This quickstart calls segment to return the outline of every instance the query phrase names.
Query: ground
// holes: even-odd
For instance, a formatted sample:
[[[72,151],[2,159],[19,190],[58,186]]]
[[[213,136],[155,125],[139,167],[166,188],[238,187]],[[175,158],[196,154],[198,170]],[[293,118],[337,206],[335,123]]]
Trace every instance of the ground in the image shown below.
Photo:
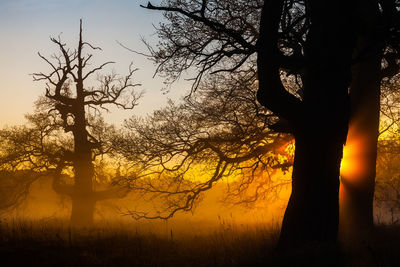
[[[370,243],[347,247],[341,245],[335,246],[311,245],[290,253],[279,253],[274,248],[279,232],[276,228],[268,228],[260,226],[247,226],[223,225],[218,229],[207,234],[197,234],[175,236],[173,231],[166,233],[142,233],[133,227],[129,228],[115,225],[103,225],[88,229],[72,229],[61,223],[18,222],[2,221],[1,228],[0,257],[3,266],[138,266],[400,266],[400,226],[378,226]]]

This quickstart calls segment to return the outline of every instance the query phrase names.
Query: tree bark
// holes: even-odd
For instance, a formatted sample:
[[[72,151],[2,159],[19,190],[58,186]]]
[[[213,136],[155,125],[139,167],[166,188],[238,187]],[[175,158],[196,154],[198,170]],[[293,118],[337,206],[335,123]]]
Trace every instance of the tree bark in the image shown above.
[[[95,208],[96,200],[89,194],[85,194],[87,195],[75,195],[71,197],[72,202],[71,219],[71,225],[75,227],[87,227],[92,225],[93,223],[93,217]]]
[[[309,243],[323,243],[334,244],[337,239],[339,219],[339,183],[340,165],[348,128],[349,112],[349,99],[348,90],[351,79],[351,72],[352,56],[355,44],[355,38],[353,22],[354,1],[338,1],[330,6],[331,12],[327,14],[325,3],[316,0],[309,2],[311,24],[305,48],[305,55],[307,63],[302,74],[304,96],[302,102],[302,110],[298,111],[300,119],[292,122],[294,126],[294,134],[296,147],[292,178],[292,191],[284,217],[278,247],[285,250],[293,248]],[[338,14],[342,13],[340,22],[335,16],[329,14]]]
[[[88,139],[88,134],[86,128],[87,123],[85,115],[84,94],[83,84],[81,79],[82,75],[82,67],[78,69],[78,81],[76,86],[77,90],[77,97],[75,101],[75,108],[74,112],[75,120],[73,131],[74,139],[74,157],[73,161],[74,171],[74,193],[72,196],[72,201],[71,224],[75,226],[90,226],[93,222],[94,209],[97,199],[94,198],[93,186],[94,170],[92,159],[92,149],[91,144]],[[82,45],[80,41],[80,48]],[[80,55],[80,49],[78,51]]]
[[[349,241],[363,241],[368,238],[369,234],[373,228],[373,200],[376,170],[377,145],[379,130],[380,100],[380,88],[381,76],[380,78],[381,56],[379,49],[375,48],[371,54],[353,67],[353,78],[351,86],[351,98],[352,112],[349,132],[345,149],[344,165],[341,174],[340,201],[340,233],[341,239]],[[361,40],[361,48],[365,48],[372,43]]]
[[[343,241],[356,242],[366,241],[373,227],[373,199],[375,183],[377,150],[377,144],[379,132],[380,102],[381,64],[383,50],[381,38],[379,7],[377,1],[371,1],[360,6],[357,10],[357,26],[359,34],[353,57],[356,63],[352,68],[352,80],[350,89],[351,105],[351,112],[350,127],[345,148],[345,156],[341,173],[340,202],[340,237]]]
[[[311,242],[326,242],[335,243],[337,236],[339,215],[338,213],[339,171],[342,149],[342,141],[330,142],[326,140],[338,139],[333,135],[335,134],[322,136],[314,130],[296,136],[296,146],[292,180],[292,191],[284,217],[278,247],[282,249],[294,248],[300,245]]]
[[[303,120],[295,125],[295,154],[292,178],[292,192],[283,221],[279,243],[279,247],[285,249],[296,247],[305,243],[312,242],[332,243],[336,242],[338,229],[339,217],[339,177],[343,146],[347,135],[349,111],[348,109],[349,99],[347,91],[349,85],[345,69],[350,70],[350,65],[345,60],[341,67],[330,61],[323,61],[317,68],[311,69],[310,74],[305,80],[304,88],[305,88]]]

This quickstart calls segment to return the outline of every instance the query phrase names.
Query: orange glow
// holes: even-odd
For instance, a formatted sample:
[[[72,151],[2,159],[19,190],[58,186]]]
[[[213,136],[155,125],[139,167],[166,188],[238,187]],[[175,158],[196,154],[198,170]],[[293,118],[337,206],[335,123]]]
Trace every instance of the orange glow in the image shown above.
[[[341,176],[348,177],[353,177],[358,173],[361,171],[360,164],[359,166],[360,142],[357,140],[352,140],[352,142],[345,145],[343,151],[343,156],[341,164],[340,173]]]
[[[346,202],[349,196],[349,187],[358,183],[361,182],[362,176],[365,168],[364,167],[363,153],[365,153],[363,146],[363,139],[361,135],[357,135],[352,127],[350,127],[348,136],[346,144],[343,149],[343,157],[341,163],[340,173],[340,177],[341,183],[339,193],[339,198],[341,202],[345,201]]]
[[[368,151],[366,151],[365,144],[365,138],[361,135],[355,133],[350,129],[347,142],[343,150],[343,155],[340,172],[341,179],[352,180],[350,181],[355,182],[365,174],[366,168],[365,163],[366,165],[365,157],[369,155]]]

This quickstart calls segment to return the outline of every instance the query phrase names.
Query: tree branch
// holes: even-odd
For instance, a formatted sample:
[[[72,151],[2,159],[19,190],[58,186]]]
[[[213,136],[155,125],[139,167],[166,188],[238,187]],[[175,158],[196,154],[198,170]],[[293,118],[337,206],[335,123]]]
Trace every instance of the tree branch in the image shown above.
[[[302,109],[300,100],[285,90],[280,77],[279,62],[280,57],[277,45],[279,24],[284,1],[283,0],[267,1],[262,10],[260,25],[260,33],[257,46],[258,56],[257,63],[258,69],[259,89],[257,93],[257,98],[260,103],[277,115],[287,120],[292,123],[298,121],[299,114]]]

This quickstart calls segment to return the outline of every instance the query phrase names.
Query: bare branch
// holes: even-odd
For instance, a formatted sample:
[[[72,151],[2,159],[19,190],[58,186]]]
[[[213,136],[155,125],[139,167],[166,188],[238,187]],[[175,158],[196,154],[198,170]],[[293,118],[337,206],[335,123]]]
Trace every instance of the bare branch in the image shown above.
[[[268,112],[257,104],[254,78],[232,75],[221,82],[223,77],[217,77],[206,86],[202,87],[189,99],[178,107],[171,103],[169,107],[157,111],[145,121],[131,119],[126,125],[127,133],[114,141],[115,150],[125,156],[132,164],[135,171],[132,175],[119,180],[120,184],[140,193],[150,201],[154,201],[161,207],[155,212],[139,210],[124,211],[124,214],[132,216],[137,219],[168,219],[178,212],[191,211],[201,198],[202,193],[210,189],[216,183],[224,179],[242,179],[240,183],[233,185],[239,192],[254,189],[243,185],[251,181],[265,178],[262,174],[266,170],[288,170],[292,163],[294,157],[285,149],[292,143],[292,136],[278,134],[268,129],[269,123],[275,121],[274,117],[267,116]],[[269,192],[267,188],[274,191],[275,182],[268,183],[265,179],[264,189],[258,189],[257,198],[262,198],[263,194]],[[237,195],[238,202],[245,201]]]
[[[106,62],[101,65],[100,66],[95,68],[90,71],[82,78],[83,80],[87,79],[90,75],[100,70],[105,66],[109,64],[113,64],[116,62],[108,61],[110,62]]]
[[[211,21],[205,17],[204,13],[206,6],[206,1],[202,1],[202,6],[200,11],[189,12],[179,8],[170,7],[156,6],[153,5],[149,2],[147,6],[140,6],[147,9],[155,10],[171,12],[176,12],[196,21],[200,22],[209,27],[213,30],[217,32],[225,34],[233,39],[245,48],[251,51],[256,51],[255,46],[248,42],[236,31],[228,28],[224,25],[216,21]],[[200,13],[200,16],[195,15],[196,12]]]

